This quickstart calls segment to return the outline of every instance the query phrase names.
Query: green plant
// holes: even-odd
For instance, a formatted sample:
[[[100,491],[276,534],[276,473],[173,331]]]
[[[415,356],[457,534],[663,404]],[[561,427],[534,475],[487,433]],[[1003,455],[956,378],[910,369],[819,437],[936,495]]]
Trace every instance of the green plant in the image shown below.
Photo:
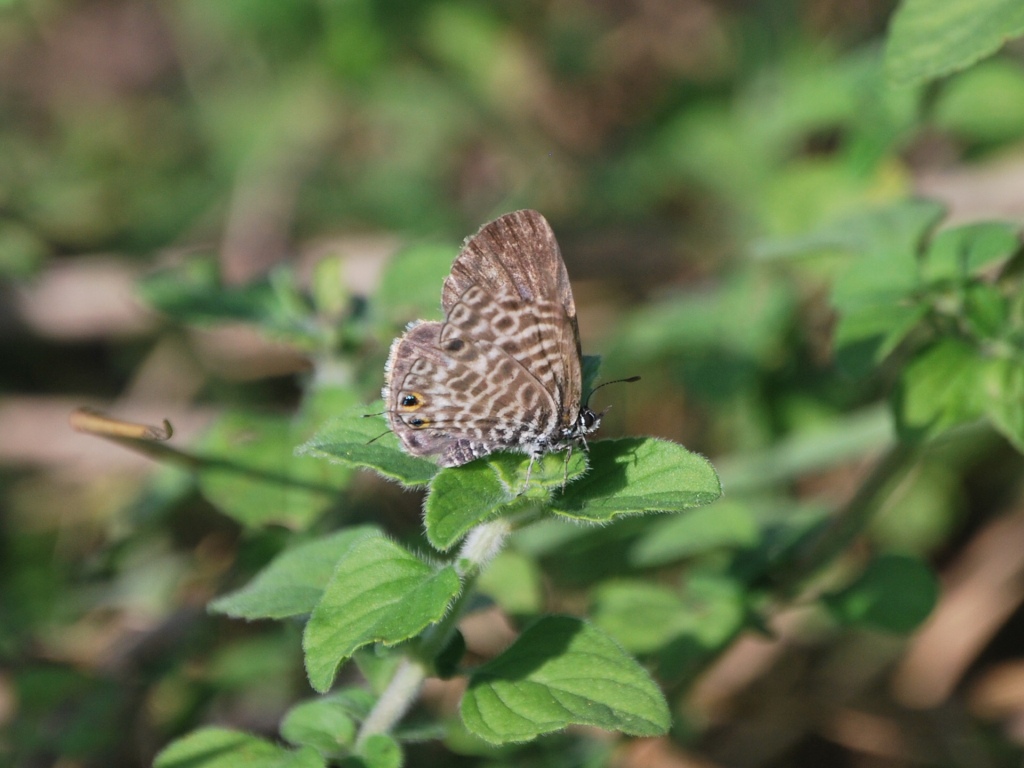
[[[662,680],[681,688],[745,629],[761,625],[776,602],[813,598],[838,621],[906,634],[926,617],[937,596],[930,572],[917,558],[882,553],[855,578],[828,588],[815,583],[864,527],[897,478],[916,462],[924,442],[962,422],[985,416],[1014,443],[1021,443],[1021,340],[1024,329],[1016,232],[1003,224],[978,225],[935,231],[943,211],[933,204],[910,202],[847,219],[800,238],[765,241],[760,249],[771,265],[826,260],[840,321],[836,331],[837,358],[853,381],[883,375],[894,382],[892,402],[900,436],[848,504],[829,519],[816,514],[769,525],[740,481],[736,499],[701,510],[720,495],[719,479],[705,460],[668,441],[637,437],[594,441],[588,454],[550,455],[537,463],[525,488],[526,457],[499,454],[449,470],[402,453],[375,405],[352,405],[353,391],[311,376],[306,413],[349,406],[320,426],[288,462],[289,477],[314,479],[313,468],[327,473],[270,515],[266,487],[261,502],[216,483],[238,469],[211,464],[201,471],[205,488],[247,526],[279,520],[304,529],[312,525],[330,492],[351,481],[353,467],[367,468],[408,488],[425,487],[423,542],[406,547],[376,525],[356,524],[288,547],[243,587],[213,601],[211,610],[238,618],[283,620],[308,615],[302,639],[308,681],[324,697],[297,704],[282,721],[289,749],[223,730],[202,730],[166,748],[157,765],[173,766],[227,749],[265,749],[280,762],[357,759],[370,766],[399,764],[402,740],[423,736],[423,724],[411,729],[400,724],[427,676],[467,678],[460,714],[467,733],[492,744],[520,742],[572,725],[592,725],[644,737],[667,731],[670,717],[658,687],[628,652],[647,658]],[[311,349],[359,348],[390,326],[374,321],[419,310],[390,304],[447,262],[435,249],[415,249],[397,257],[379,298],[344,323],[352,335],[341,338],[331,324],[284,311],[287,306],[314,308],[277,278],[265,292],[249,290],[233,314],[271,317],[284,334],[300,329]],[[548,553],[586,541],[617,540],[636,575],[607,578],[592,595],[591,620],[545,614],[515,579],[486,579],[492,561],[529,584],[548,535]],[[648,357],[679,353],[698,358],[699,325],[686,321],[688,304],[678,299],[639,315],[621,331],[619,359],[649,366]],[[465,646],[456,625],[484,597],[521,618],[522,634],[505,652],[482,664],[462,666]],[[216,289],[165,276],[150,281],[148,294],[164,306],[194,313]],[[287,433],[279,426],[260,430],[243,453],[210,437],[206,446],[240,461],[279,465]],[[641,578],[643,571],[724,549],[731,557],[708,556],[678,589]],[[731,300],[702,305],[701,315],[717,345],[733,310]],[[332,688],[340,666],[351,659],[375,685]],[[638,514],[691,511],[636,526]],[[251,432],[260,423],[249,417],[234,427]],[[307,432],[319,422],[304,416],[295,426]],[[231,434],[230,416],[213,434]],[[815,437],[814,460],[828,455]],[[689,327],[688,342],[673,329]],[[804,471],[806,457],[788,471]]]
[[[684,510],[709,504],[721,494],[718,478],[706,460],[668,441],[645,438],[595,441],[587,454],[550,455],[536,462],[526,486],[527,457],[498,454],[457,469],[440,470],[432,462],[405,455],[381,417],[365,418],[379,406],[353,405],[326,423],[287,460],[288,433],[278,422],[226,416],[207,440],[201,472],[204,488],[241,522],[251,526],[277,521],[308,528],[328,496],[328,483],[345,484],[352,474],[310,457],[371,470],[408,488],[427,487],[423,533],[434,553],[424,556],[392,540],[378,526],[354,525],[286,549],[245,586],[212,602],[210,610],[250,620],[309,616],[303,632],[305,665],[311,686],[326,697],[296,705],[283,720],[282,732],[298,752],[221,730],[202,730],[165,749],[156,764],[169,767],[229,749],[277,750],[279,761],[358,758],[371,767],[398,764],[402,731],[396,728],[428,676],[466,676],[468,686],[460,707],[467,732],[489,743],[520,742],[577,723],[646,736],[664,734],[671,723],[667,706],[656,684],[636,661],[598,627],[571,616],[538,615],[507,650],[486,663],[463,669],[458,622],[487,595],[500,604],[514,592],[515,584],[480,592],[476,582],[513,532],[551,519],[605,525],[623,516]],[[302,301],[280,277],[260,289],[210,300],[220,290],[205,277],[189,281],[180,272],[151,279],[146,294],[162,307],[197,317],[212,314],[259,318],[317,350],[340,344],[330,323],[300,322]],[[416,249],[397,258],[379,298],[366,308],[366,319],[392,317],[399,301],[408,303],[422,277],[442,265],[434,249]],[[390,678],[381,690],[347,687],[331,691],[339,667],[352,658],[358,663],[379,647]],[[344,401],[351,388],[321,385],[315,375],[309,399],[317,413]],[[297,485],[287,502],[267,488],[282,484],[268,469],[285,465],[290,479],[316,481],[316,486]],[[250,434],[241,455],[231,444],[231,434],[242,429]],[[238,476],[239,464],[264,467],[257,477]],[[234,466],[211,461],[216,454],[231,455]],[[349,318],[345,327],[358,327],[358,318]]]
[[[983,532],[1019,508],[1024,422],[1024,316],[1019,228],[1007,222],[953,223],[940,203],[907,197],[932,172],[954,185],[1010,166],[1024,134],[1024,70],[1014,49],[981,60],[1021,31],[1020,10],[1006,0],[906,0],[893,16],[885,48],[865,36],[884,22],[877,5],[858,5],[832,29],[820,3],[714,5],[698,19],[691,4],[481,4],[426,0],[395,13],[389,3],[250,0],[77,4],[0,2],[7,63],[42,61],[50,67],[5,66],[0,170],[8,179],[0,221],[0,271],[17,335],[2,334],[3,424],[25,391],[131,401],[137,383],[184,372],[185,412],[216,418],[196,442],[132,445],[168,462],[148,483],[94,466],[88,481],[69,482],[61,451],[48,472],[5,462],[1,475],[0,672],[0,754],[21,763],[144,764],[160,750],[160,766],[473,764],[483,766],[643,764],[638,749],[686,750],[721,764],[818,765],[818,747],[868,756],[881,744],[844,743],[851,712],[884,719],[906,748],[879,760],[935,765],[1019,765],[1019,739],[974,700],[976,677],[1020,656],[1014,622],[999,614],[932,711],[916,710],[876,671],[848,686],[857,696],[814,698],[834,671],[888,670],[942,595],[933,568],[952,578]],[[580,287],[584,332],[604,354],[605,379],[642,373],[643,381],[615,395],[604,433],[669,435],[595,440],[590,456],[546,457],[525,488],[523,458],[502,455],[452,471],[403,455],[375,412],[386,348],[409,319],[437,316],[438,289],[456,251],[454,240],[400,250],[371,294],[350,268],[392,242],[467,231],[487,217],[525,204],[551,214]],[[207,242],[223,229],[222,252],[143,279],[141,295],[171,322],[77,342],[54,341],[21,299],[92,251],[112,255],[123,270],[171,244]],[[252,381],[206,363],[205,334],[241,324],[288,347],[288,364]],[[751,645],[750,634],[797,665],[777,664],[783,687],[728,694],[735,717],[704,701],[706,683]],[[117,48],[120,11],[163,32],[128,80],[96,64]],[[310,255],[336,227],[345,231],[311,273],[285,267],[245,284],[222,277],[253,256]],[[477,646],[482,625],[504,628],[504,648]],[[591,685],[596,658],[611,684]],[[927,726],[940,736],[923,745],[914,736]],[[979,217],[952,205],[955,222]]]

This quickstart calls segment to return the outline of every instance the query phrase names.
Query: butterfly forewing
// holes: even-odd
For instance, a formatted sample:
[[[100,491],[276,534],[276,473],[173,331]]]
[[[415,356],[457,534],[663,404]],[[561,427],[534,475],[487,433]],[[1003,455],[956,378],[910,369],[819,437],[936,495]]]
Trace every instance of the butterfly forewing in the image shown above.
[[[526,302],[547,299],[561,303],[569,317],[575,319],[576,313],[567,272],[553,232],[543,215],[533,210],[522,210],[507,214],[484,226],[478,233],[467,240],[455,261],[442,289],[442,306],[447,313],[468,288],[477,284],[492,296],[507,293],[517,294]]]
[[[442,305],[450,322],[452,311],[471,288],[477,286],[497,303],[517,296],[522,302],[519,316],[512,307],[509,313],[520,321],[516,332],[519,337],[531,341],[525,346],[536,350],[534,356],[528,357],[533,371],[548,373],[545,383],[553,387],[563,425],[571,423],[578,413],[581,397],[581,354],[574,301],[567,271],[554,234],[546,219],[535,210],[522,210],[505,215],[486,225],[475,235],[468,239],[453,265],[442,291]],[[510,342],[512,334],[495,329],[500,340]]]
[[[518,450],[536,455],[564,444],[566,431],[579,415],[581,391],[579,345],[574,303],[565,267],[551,229],[539,212],[517,211],[488,224],[464,245],[442,289],[443,323],[416,323],[392,346],[384,395],[390,424],[410,454],[437,456],[442,466],[457,466],[497,450]]]

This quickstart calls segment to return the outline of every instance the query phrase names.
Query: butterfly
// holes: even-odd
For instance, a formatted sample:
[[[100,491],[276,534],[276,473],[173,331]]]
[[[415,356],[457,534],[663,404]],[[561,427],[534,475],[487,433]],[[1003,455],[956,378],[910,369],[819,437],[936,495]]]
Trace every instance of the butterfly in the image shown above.
[[[386,382],[382,391],[388,422],[405,450],[412,455],[433,457],[442,467],[457,467],[498,450],[529,454],[527,482],[535,460],[547,453],[586,445],[586,437],[599,429],[602,417],[582,401],[582,360],[575,306],[566,268],[552,229],[540,212],[521,210],[498,217],[465,241],[442,287],[443,322],[414,321],[392,345],[386,367]]]

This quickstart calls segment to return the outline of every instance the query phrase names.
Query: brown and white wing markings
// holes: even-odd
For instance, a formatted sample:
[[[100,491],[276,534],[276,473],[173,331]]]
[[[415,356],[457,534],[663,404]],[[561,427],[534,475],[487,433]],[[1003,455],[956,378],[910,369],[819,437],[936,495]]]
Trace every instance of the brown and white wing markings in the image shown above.
[[[520,450],[535,455],[563,443],[567,429],[576,427],[581,397],[580,351],[575,308],[567,272],[553,233],[545,218],[535,211],[525,210],[508,214],[488,224],[465,242],[441,291],[446,321],[414,323],[391,347],[384,393],[390,425],[410,455],[436,456],[442,466],[458,466],[497,450]]]
[[[442,334],[444,341],[453,338],[485,340],[498,345],[530,371],[554,397],[561,425],[566,426],[575,420],[579,411],[581,396],[580,348],[575,306],[567,271],[551,227],[540,213],[530,210],[520,210],[503,216],[488,224],[467,240],[444,284],[441,301],[447,317]]]
[[[537,211],[521,210],[504,215],[482,227],[477,234],[468,238],[453,265],[442,291],[442,305],[446,313],[470,286],[478,285],[490,294],[516,293],[527,303],[545,299],[562,303],[568,316],[575,318],[576,312],[568,276],[554,233],[545,218]]]
[[[442,466],[457,466],[494,451],[532,442],[558,422],[554,401],[537,380],[498,347],[488,343],[444,343],[441,338],[442,323],[424,322],[413,326],[392,345],[388,366],[388,379],[385,389],[389,424],[411,455],[436,455]]]

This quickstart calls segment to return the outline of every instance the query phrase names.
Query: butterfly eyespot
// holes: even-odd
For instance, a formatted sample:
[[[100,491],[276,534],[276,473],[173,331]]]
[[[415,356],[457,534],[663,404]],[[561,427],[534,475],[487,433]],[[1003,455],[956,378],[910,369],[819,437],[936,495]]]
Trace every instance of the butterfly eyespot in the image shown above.
[[[415,417],[406,422],[410,426],[414,428],[421,428],[431,423],[427,420],[423,419],[419,417]]]
[[[400,406],[406,410],[414,410],[420,407],[423,403],[423,397],[418,393],[413,393],[411,394],[407,394],[402,397],[400,401]]]

